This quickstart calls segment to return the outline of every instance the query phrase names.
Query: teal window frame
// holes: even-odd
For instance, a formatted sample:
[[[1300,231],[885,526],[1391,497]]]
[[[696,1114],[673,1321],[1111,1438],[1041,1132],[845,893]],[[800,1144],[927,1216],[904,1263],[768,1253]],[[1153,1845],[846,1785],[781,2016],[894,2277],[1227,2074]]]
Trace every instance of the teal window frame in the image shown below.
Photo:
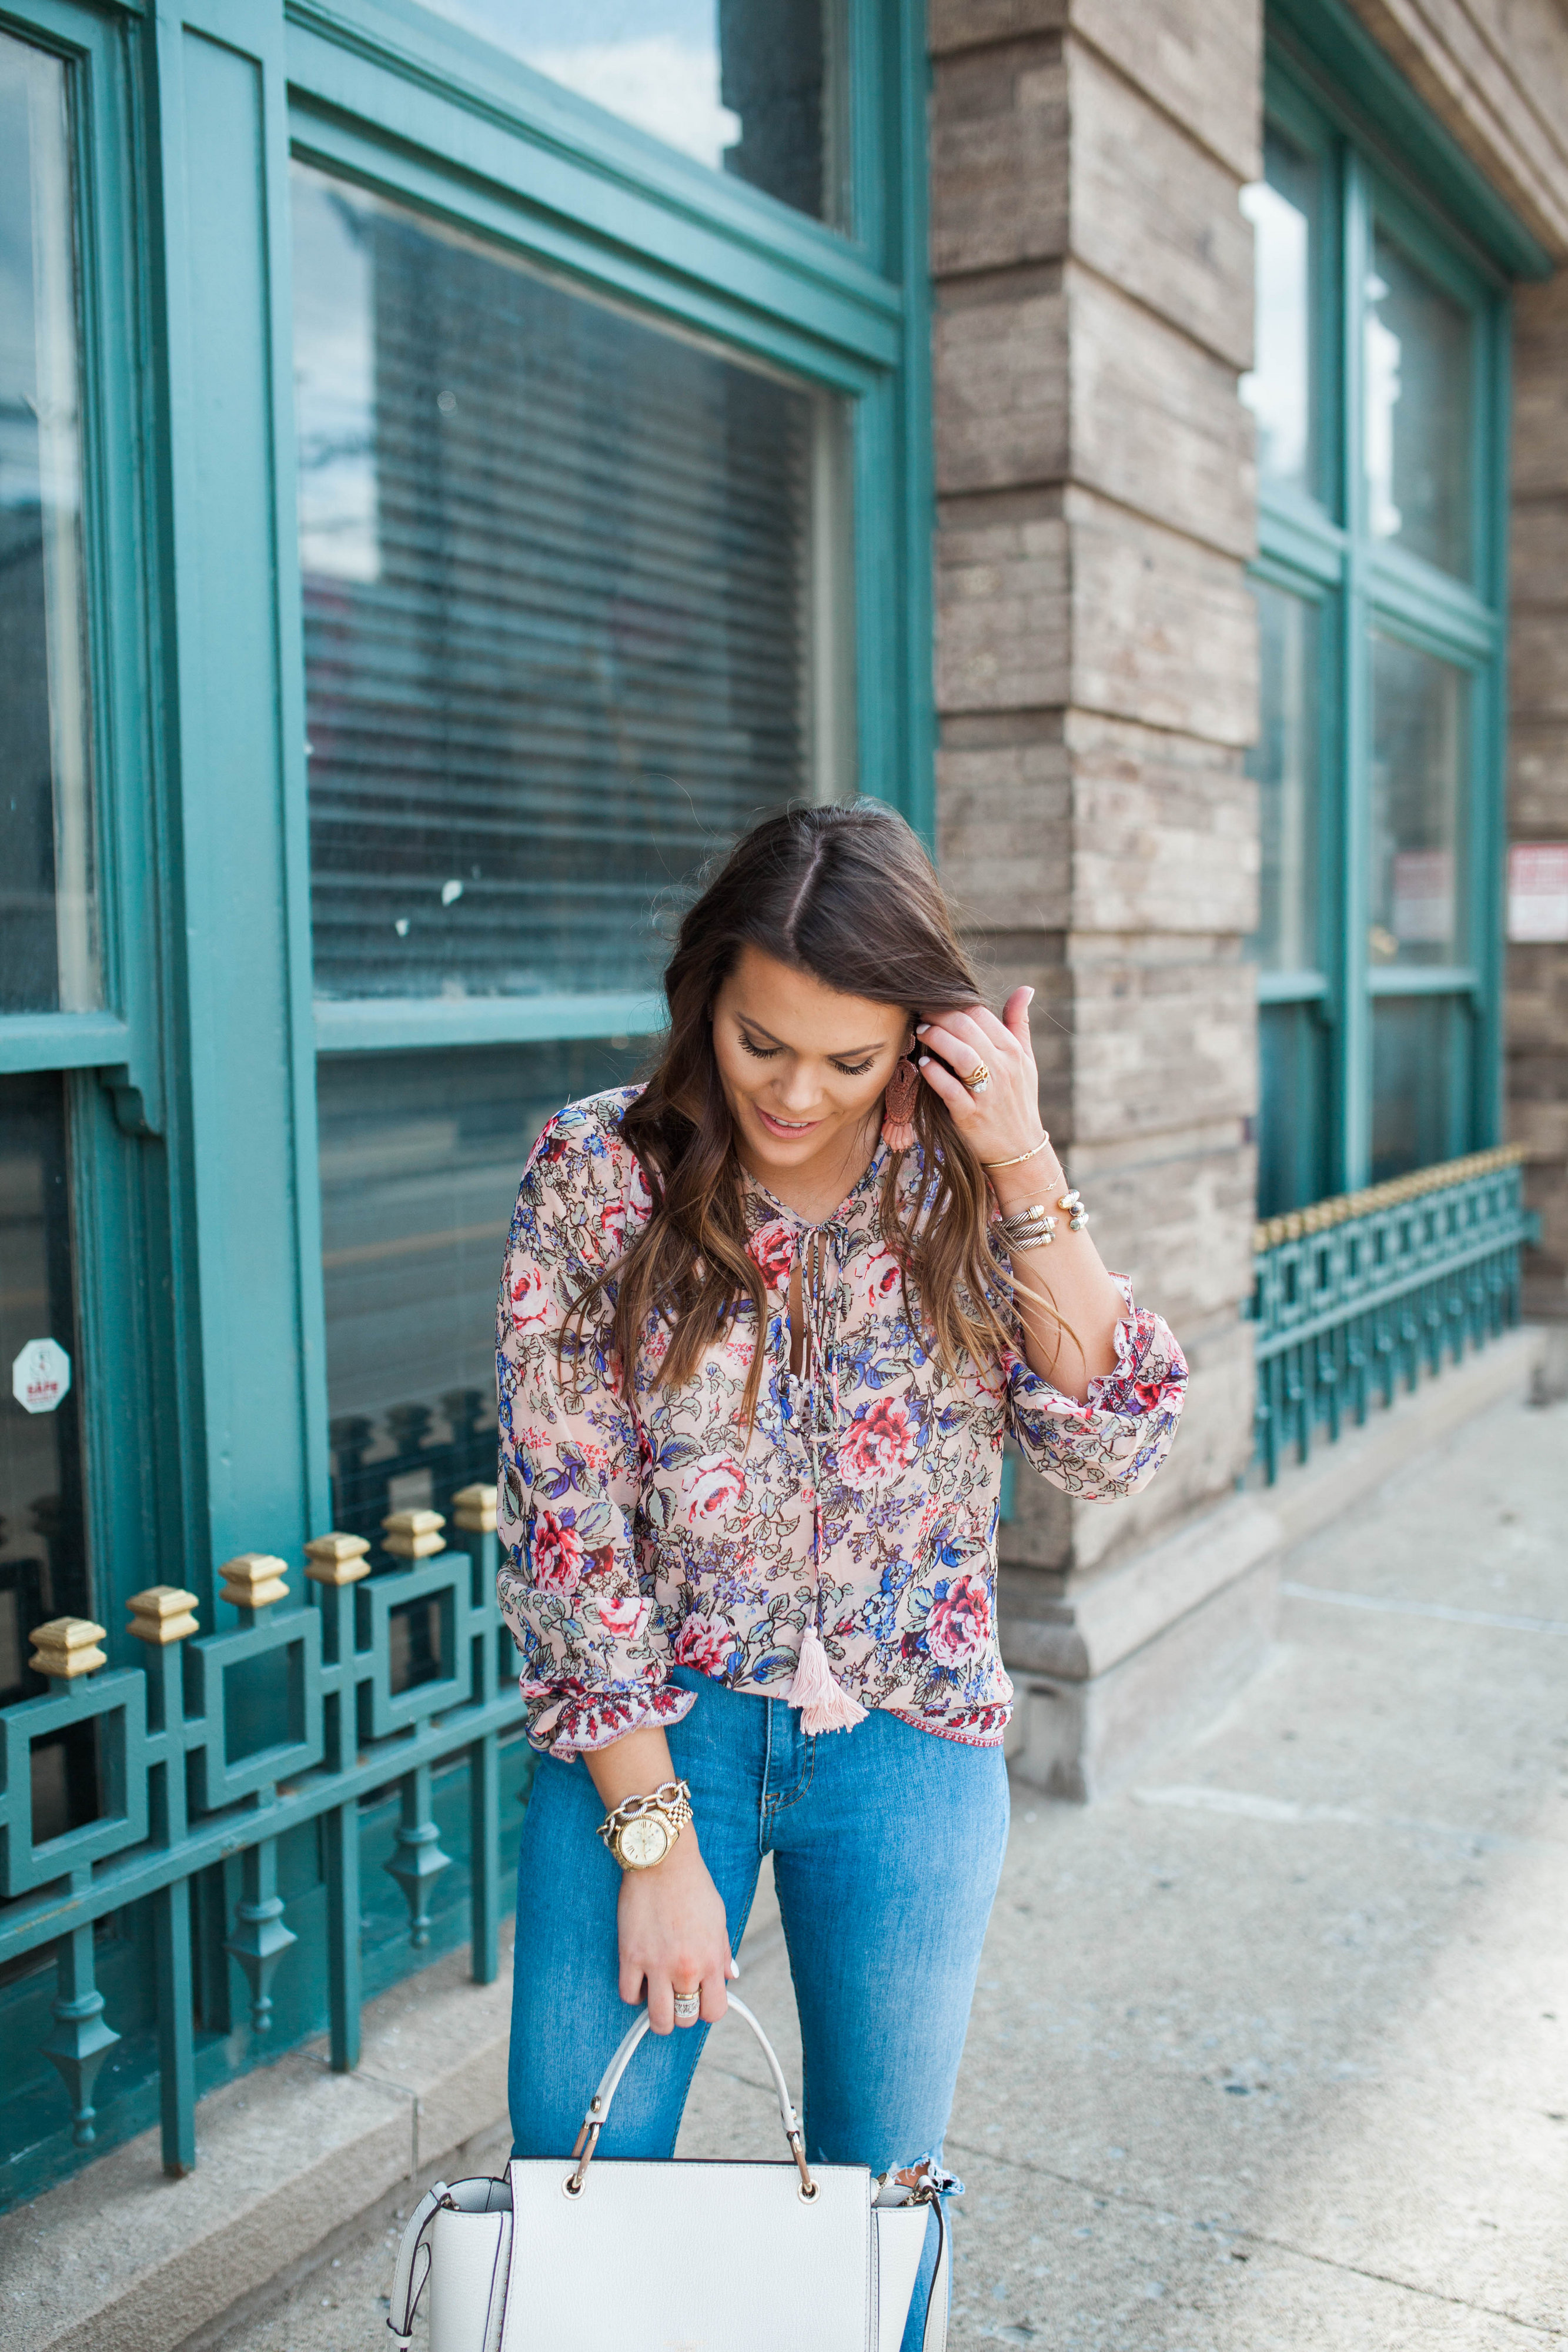
[[[1501,917],[1504,779],[1510,298],[1513,279],[1549,274],[1548,259],[1339,0],[1277,0],[1270,13],[1264,95],[1267,119],[1319,163],[1323,194],[1311,289],[1316,479],[1311,498],[1260,485],[1256,579],[1315,604],[1321,614],[1317,688],[1318,868],[1316,963],[1306,972],[1260,971],[1259,1013],[1292,1005],[1327,1031],[1323,1099],[1301,1110],[1291,1155],[1297,1169],[1320,1166],[1328,1193],[1356,1191],[1372,1177],[1374,1007],[1395,996],[1444,997],[1458,1005],[1472,1036],[1465,1150],[1495,1142],[1501,1122]],[[1471,572],[1465,581],[1371,535],[1366,518],[1362,369],[1363,294],[1375,219],[1385,221],[1422,268],[1469,311],[1475,324],[1469,455]],[[1454,665],[1469,683],[1462,906],[1466,952],[1449,966],[1375,966],[1369,961],[1371,798],[1371,647],[1375,629]]]
[[[103,1003],[97,1011],[0,1014],[0,1075],[58,1074],[65,1094],[77,1314],[73,1378],[80,1400],[88,1570],[99,1612],[156,1577],[183,1534],[180,1465],[115,1404],[126,1395],[178,1397],[180,1380],[167,1302],[179,1294],[167,1244],[179,1215],[170,1197],[165,1045],[169,936],[162,815],[167,779],[154,714],[162,693],[159,637],[143,624],[157,604],[157,468],[129,463],[129,452],[153,446],[153,397],[146,291],[150,238],[138,163],[140,23],[131,14],[60,0],[16,0],[0,16],[5,33],[62,60],[69,78],[81,385],[82,542],[93,829]]]

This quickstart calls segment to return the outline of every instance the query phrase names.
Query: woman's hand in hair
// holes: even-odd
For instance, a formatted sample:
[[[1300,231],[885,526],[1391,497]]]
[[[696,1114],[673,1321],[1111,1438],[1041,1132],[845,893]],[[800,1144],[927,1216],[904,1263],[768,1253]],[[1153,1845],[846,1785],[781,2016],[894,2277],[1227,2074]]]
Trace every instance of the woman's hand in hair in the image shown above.
[[[916,1026],[921,1074],[946,1105],[956,1128],[977,1160],[998,1162],[1032,1151],[1045,1137],[1038,1101],[1039,1081],[1030,1034],[1029,1010],[1033,990],[1022,986],[1011,992],[1000,1020],[983,1005],[934,1012]],[[1026,1180],[1036,1185],[1056,1166],[1054,1154],[1047,1152],[1029,1166]],[[973,1093],[966,1082],[983,1063],[990,1076],[982,1092]]]
[[[1011,992],[1000,1020],[981,1006],[936,1013],[917,1027],[923,1076],[946,1103],[966,1143],[981,1162],[1014,1162],[988,1168],[988,1183],[1004,1215],[1040,1202],[1054,1205],[1058,1226],[1053,1245],[1013,1256],[1013,1301],[1025,1358],[1031,1370],[1066,1393],[1084,1402],[1092,1381],[1112,1370],[1116,1361],[1116,1330],[1126,1308],[1120,1290],[1107,1272],[1086,1225],[1074,1232],[1059,1206],[1068,1183],[1054,1147],[1036,1150],[1045,1137],[1038,1103],[1038,1077],[1029,1034],[1028,1008],[1033,991],[1021,987]],[[989,1081],[977,1096],[961,1082],[984,1062]]]

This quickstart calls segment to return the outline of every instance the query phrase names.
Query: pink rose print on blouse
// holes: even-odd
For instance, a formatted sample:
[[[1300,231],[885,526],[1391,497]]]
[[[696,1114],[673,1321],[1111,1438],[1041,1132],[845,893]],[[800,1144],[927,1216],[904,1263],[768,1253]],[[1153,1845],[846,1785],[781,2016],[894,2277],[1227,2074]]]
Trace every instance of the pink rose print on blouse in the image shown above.
[[[716,1454],[703,1457],[692,1465],[682,1484],[688,1520],[693,1526],[725,1517],[743,1498],[745,1484],[741,1471],[730,1458]]]
[[[870,1305],[874,1308],[895,1297],[899,1292],[901,1285],[900,1267],[897,1260],[889,1251],[877,1251],[871,1260],[867,1283],[867,1295]]]
[[[627,1218],[624,1202],[615,1199],[602,1203],[600,1212],[601,1231],[610,1257],[618,1257],[624,1250]]]
[[[840,1444],[839,1469],[844,1481],[855,1488],[888,1483],[908,1466],[915,1457],[915,1444],[906,1405],[900,1399],[879,1399],[859,1412]]]
[[[541,1509],[534,1524],[531,1547],[534,1583],[538,1590],[564,1595],[573,1592],[581,1574],[582,1545],[570,1520],[549,1509]]]
[[[632,1639],[640,1633],[651,1611],[651,1603],[636,1592],[610,1598],[601,1598],[595,1605],[601,1623],[606,1633],[618,1639]]]
[[[514,1327],[519,1333],[542,1327],[549,1318],[550,1303],[549,1291],[543,1276],[537,1266],[528,1265],[512,1283],[509,1291],[511,1315]]]
[[[945,1595],[934,1601],[925,1626],[928,1654],[941,1666],[955,1668],[985,1651],[991,1638],[992,1609],[989,1591],[982,1578],[966,1573],[951,1580]]]
[[[674,1661],[707,1675],[723,1675],[738,1644],[735,1631],[715,1617],[698,1615],[688,1618],[680,1629],[674,1646]]]
[[[772,1219],[759,1225],[750,1236],[747,1248],[770,1287],[782,1287],[787,1282],[794,1266],[796,1253],[796,1236],[794,1228],[782,1219]]]

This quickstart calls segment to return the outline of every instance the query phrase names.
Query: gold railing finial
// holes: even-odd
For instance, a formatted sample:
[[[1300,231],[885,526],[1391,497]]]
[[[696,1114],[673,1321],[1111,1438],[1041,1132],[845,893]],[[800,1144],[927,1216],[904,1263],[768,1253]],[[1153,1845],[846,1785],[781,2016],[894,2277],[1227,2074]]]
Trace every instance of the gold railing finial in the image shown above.
[[[306,1575],[320,1585],[338,1588],[356,1582],[371,1573],[368,1556],[371,1547],[363,1538],[348,1533],[333,1531],[307,1542],[305,1549],[307,1558]]]
[[[1520,1164],[1531,1157],[1528,1144],[1511,1143],[1421,1169],[1361,1191],[1334,1196],[1258,1223],[1254,1227],[1253,1250],[1259,1255],[1284,1243],[1301,1240],[1357,1217],[1400,1206],[1406,1202]]]
[[[106,1637],[106,1628],[90,1621],[63,1616],[34,1629],[29,1637],[34,1654],[28,1663],[33,1671],[51,1678],[68,1681],[94,1673],[107,1664],[107,1654],[97,1645]]]
[[[496,1485],[474,1484],[465,1486],[452,1496],[453,1518],[456,1528],[466,1532],[496,1532],[498,1493]]]
[[[170,1585],[157,1585],[130,1596],[127,1604],[131,1615],[127,1631],[134,1637],[150,1645],[163,1647],[182,1641],[197,1633],[198,1595]]]
[[[445,1523],[444,1516],[430,1509],[408,1509],[392,1513],[382,1519],[384,1549],[395,1557],[413,1561],[437,1555],[445,1549],[445,1539],[440,1532]]]
[[[279,1557],[255,1553],[242,1553],[223,1565],[219,1571],[224,1582],[221,1597],[240,1608],[254,1611],[269,1606],[287,1596],[287,1563]]]

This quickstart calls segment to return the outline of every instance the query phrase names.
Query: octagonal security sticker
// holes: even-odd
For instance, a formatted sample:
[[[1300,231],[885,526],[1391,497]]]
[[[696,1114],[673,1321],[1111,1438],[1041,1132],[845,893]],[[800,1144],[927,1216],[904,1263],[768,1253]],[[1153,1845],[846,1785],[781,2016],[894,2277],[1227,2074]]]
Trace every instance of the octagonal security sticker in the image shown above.
[[[14,1360],[12,1368],[13,1395],[25,1411],[34,1414],[56,1411],[71,1385],[71,1361],[65,1350],[50,1337],[27,1340]]]

